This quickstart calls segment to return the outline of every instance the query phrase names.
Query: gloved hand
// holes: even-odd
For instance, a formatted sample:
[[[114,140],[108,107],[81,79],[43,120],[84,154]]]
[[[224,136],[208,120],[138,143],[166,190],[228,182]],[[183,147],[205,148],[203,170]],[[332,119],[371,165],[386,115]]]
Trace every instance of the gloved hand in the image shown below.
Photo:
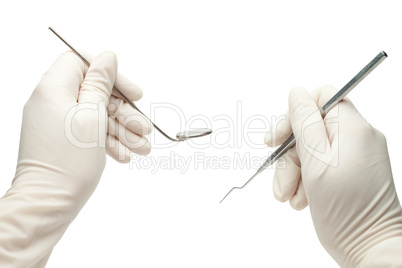
[[[105,166],[106,152],[120,162],[128,162],[130,151],[140,154],[147,154],[150,150],[150,144],[143,135],[148,134],[151,130],[149,121],[117,97],[111,95],[114,84],[133,100],[138,100],[143,95],[139,88],[117,73],[117,60],[113,53],[105,52],[96,57],[89,69],[72,51],[61,55],[42,78],[24,108],[18,163],[15,177],[11,187],[0,201],[0,267],[44,267],[53,248],[96,188]]]
[[[286,119],[281,121],[266,134],[265,141],[271,147],[282,144],[293,131],[297,144],[282,157],[282,165],[277,167],[274,177],[273,188],[275,197],[282,202],[289,200],[292,207],[299,210],[309,205],[314,226],[319,239],[324,247],[341,267],[402,267],[402,210],[395,190],[385,136],[369,124],[358,112],[348,98],[342,101],[322,119],[318,109],[324,105],[337,91],[333,87],[326,86],[313,91],[311,95],[303,88],[296,88],[291,91],[289,98],[289,111]]]

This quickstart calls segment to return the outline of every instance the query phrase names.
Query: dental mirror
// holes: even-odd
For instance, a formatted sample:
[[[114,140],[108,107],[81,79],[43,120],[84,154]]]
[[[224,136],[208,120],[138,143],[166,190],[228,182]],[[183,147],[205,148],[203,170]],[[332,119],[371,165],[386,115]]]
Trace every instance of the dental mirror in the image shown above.
[[[156,130],[157,130],[164,136],[168,139],[175,142],[180,142],[185,140],[204,136],[208,135],[212,133],[212,129],[203,128],[188,130],[181,132],[176,135],[177,139],[172,138],[164,132],[143,113],[142,113],[136,105],[132,102],[118,89],[114,86],[113,88],[121,97],[123,99],[133,108],[140,112],[143,115],[151,122]],[[85,63],[89,68],[90,64],[85,58],[57,33],[50,27],[49,28],[50,32],[51,31],[64,43]]]
[[[207,128],[201,128],[197,129],[188,130],[181,132],[177,133],[176,138],[181,141],[182,141],[193,138],[200,137],[208,135],[212,133],[212,130]]]

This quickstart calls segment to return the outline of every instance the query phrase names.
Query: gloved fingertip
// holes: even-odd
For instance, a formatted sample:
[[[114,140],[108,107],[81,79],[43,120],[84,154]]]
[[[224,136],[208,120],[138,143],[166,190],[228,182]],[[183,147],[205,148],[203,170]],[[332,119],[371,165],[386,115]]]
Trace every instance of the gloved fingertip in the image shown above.
[[[264,143],[266,144],[270,147],[272,147],[271,141],[272,143],[272,138],[270,130],[265,134],[264,139]]]
[[[295,196],[289,200],[289,204],[290,204],[292,208],[298,211],[300,211],[307,207],[308,204],[307,201],[300,197],[300,196],[297,195]]]
[[[153,124],[149,121],[151,120],[146,119],[145,121],[146,121],[145,125],[143,129],[143,135],[149,135],[153,130]]]
[[[151,151],[151,144],[148,142],[142,146],[140,150],[139,150],[136,152],[140,155],[148,155]]]
[[[104,58],[109,60],[115,64],[116,66],[117,64],[117,57],[115,53],[112,51],[106,50],[102,52],[101,52],[99,56],[97,57],[101,56],[104,57]]]
[[[142,89],[138,87],[137,88],[137,89],[135,93],[135,96],[131,97],[133,98],[132,101],[136,101],[140,100],[143,96],[144,94]]]
[[[300,180],[296,193],[290,198],[289,202],[292,208],[299,211],[307,207],[308,203],[304,187],[303,181],[301,180]]]
[[[327,84],[325,84],[321,86],[312,91],[311,94],[313,98],[317,104],[318,107],[321,107],[325,105],[338,91],[338,89],[337,89],[331,85]]]
[[[273,184],[273,191],[275,199],[283,203],[289,200],[288,195],[287,195],[284,193],[279,185],[278,180],[275,178],[274,177]]]
[[[114,76],[113,81],[115,81],[117,74],[118,63],[116,54],[114,52],[110,51],[104,51],[96,57],[94,61],[94,62],[102,60],[104,64],[110,68]]]
[[[292,118],[296,117],[305,116],[304,112],[307,106],[313,102],[312,99],[310,102],[311,97],[307,90],[301,87],[293,87],[289,93],[289,97],[288,101],[289,105],[289,115],[292,122]],[[304,119],[306,118],[302,118],[300,119]]]
[[[141,88],[137,85],[133,83],[123,75],[119,73],[118,73],[116,78],[115,85],[127,98],[133,102],[136,101],[140,100],[143,96],[143,92]],[[116,96],[120,98],[121,97],[119,93],[115,92],[112,93]]]
[[[98,55],[91,64],[88,70],[84,80],[80,88],[80,92],[78,101],[81,103],[85,102],[89,102],[98,103],[99,101],[103,101],[108,105],[112,90],[117,74],[117,60],[116,56],[113,52],[109,51],[105,51]]]
[[[106,150],[107,154],[120,163],[126,163],[130,162],[131,158],[131,153],[129,149],[119,141],[116,137],[112,135],[108,135],[107,140],[106,146]]]
[[[285,202],[289,200],[283,197],[285,196],[281,193],[276,191],[274,191],[274,196],[277,201],[284,203]]]
[[[153,126],[151,122],[145,117],[141,114],[135,114],[135,118],[133,115],[132,120],[128,120],[125,122],[123,123],[126,123],[126,127],[132,131],[132,132],[136,133],[141,136],[147,135],[151,133],[153,129]]]
[[[78,50],[79,54],[81,54],[88,62],[89,60],[90,65],[92,63],[95,57],[95,56],[87,52],[82,50]]]

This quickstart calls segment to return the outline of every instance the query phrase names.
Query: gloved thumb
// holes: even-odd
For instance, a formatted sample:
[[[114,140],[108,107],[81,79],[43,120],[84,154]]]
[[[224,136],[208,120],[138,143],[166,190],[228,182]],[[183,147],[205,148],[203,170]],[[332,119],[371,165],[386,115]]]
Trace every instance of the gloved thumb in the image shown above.
[[[296,147],[301,162],[308,162],[313,158],[320,159],[322,160],[330,151],[330,145],[325,125],[322,117],[316,103],[313,98],[305,89],[299,87],[291,90],[289,97],[289,113],[290,121],[293,133],[296,139]]]
[[[109,104],[109,99],[111,95],[113,86],[117,75],[117,59],[114,53],[106,51],[102,53],[95,58],[91,64],[88,70],[84,80],[80,88],[78,99],[78,103],[95,103],[104,102],[106,106]]]

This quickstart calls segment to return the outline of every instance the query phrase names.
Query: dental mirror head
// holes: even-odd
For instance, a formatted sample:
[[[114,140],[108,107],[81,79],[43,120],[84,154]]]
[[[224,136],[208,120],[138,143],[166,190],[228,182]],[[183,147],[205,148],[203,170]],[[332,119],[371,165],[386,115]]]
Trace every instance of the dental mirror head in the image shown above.
[[[208,135],[212,133],[212,130],[207,128],[197,128],[199,129],[194,129],[188,130],[181,132],[177,133],[176,138],[181,141],[187,140],[188,139],[200,137]]]

